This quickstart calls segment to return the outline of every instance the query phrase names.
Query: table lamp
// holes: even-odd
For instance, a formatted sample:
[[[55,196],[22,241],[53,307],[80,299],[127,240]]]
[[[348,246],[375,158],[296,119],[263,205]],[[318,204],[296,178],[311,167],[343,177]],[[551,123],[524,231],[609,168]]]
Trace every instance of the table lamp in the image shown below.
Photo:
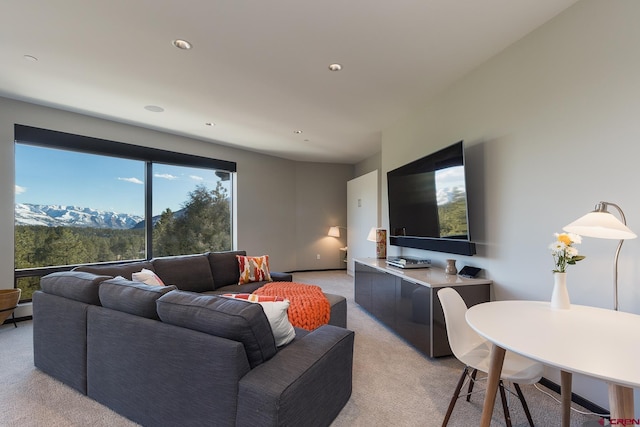
[[[617,205],[613,203],[600,201],[596,206],[594,210],[564,227],[564,231],[587,237],[603,238],[608,239],[620,239],[615,253],[614,262],[613,278],[614,286],[614,310],[618,310],[618,260],[621,247],[625,239],[632,239],[638,236],[626,226],[626,218],[621,208]],[[621,218],[621,222],[614,215],[607,211],[608,206],[614,207],[618,212]]]

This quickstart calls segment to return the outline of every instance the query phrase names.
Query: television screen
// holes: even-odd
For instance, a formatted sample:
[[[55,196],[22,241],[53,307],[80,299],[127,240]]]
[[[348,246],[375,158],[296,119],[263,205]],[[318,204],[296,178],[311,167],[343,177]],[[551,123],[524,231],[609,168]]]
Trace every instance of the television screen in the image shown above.
[[[471,255],[475,252],[475,247],[469,240],[468,214],[463,141],[457,143],[387,173],[389,209],[389,232],[392,245]]]

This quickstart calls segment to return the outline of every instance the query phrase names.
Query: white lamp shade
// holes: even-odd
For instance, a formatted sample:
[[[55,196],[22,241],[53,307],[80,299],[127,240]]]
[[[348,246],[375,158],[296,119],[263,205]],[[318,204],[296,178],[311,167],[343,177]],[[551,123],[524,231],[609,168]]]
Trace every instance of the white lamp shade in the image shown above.
[[[328,236],[335,237],[340,237],[340,231],[338,226],[331,226],[328,232]]]
[[[638,236],[613,215],[607,212],[599,212],[595,211],[585,215],[564,227],[564,231],[577,234],[582,236],[600,238],[621,240],[622,239],[632,239]]]
[[[369,232],[367,238],[368,241],[376,242],[377,241],[376,236],[377,227],[372,227]]]

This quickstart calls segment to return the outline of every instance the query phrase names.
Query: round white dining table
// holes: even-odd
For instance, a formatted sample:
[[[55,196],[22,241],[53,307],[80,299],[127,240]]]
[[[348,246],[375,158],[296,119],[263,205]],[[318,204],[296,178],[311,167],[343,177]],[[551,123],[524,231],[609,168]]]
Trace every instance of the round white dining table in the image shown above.
[[[571,374],[578,373],[600,379],[609,384],[609,400],[612,419],[633,419],[634,414],[633,399],[633,387],[640,387],[640,315],[599,308],[571,304],[569,309],[552,309],[549,302],[529,301],[495,301],[472,306],[466,313],[466,320],[473,329],[492,343],[491,361],[481,422],[480,426],[489,426],[494,404],[505,351],[509,350],[561,370],[562,426],[569,426],[571,390]]]

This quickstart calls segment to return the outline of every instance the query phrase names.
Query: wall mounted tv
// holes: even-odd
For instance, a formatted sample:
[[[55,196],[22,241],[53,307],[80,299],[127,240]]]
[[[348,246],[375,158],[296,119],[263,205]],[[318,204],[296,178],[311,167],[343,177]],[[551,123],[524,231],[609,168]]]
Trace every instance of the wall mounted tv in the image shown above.
[[[393,170],[387,172],[389,211],[389,232],[391,245],[464,255],[472,255],[476,254],[474,242],[470,242],[463,140],[452,145]]]

